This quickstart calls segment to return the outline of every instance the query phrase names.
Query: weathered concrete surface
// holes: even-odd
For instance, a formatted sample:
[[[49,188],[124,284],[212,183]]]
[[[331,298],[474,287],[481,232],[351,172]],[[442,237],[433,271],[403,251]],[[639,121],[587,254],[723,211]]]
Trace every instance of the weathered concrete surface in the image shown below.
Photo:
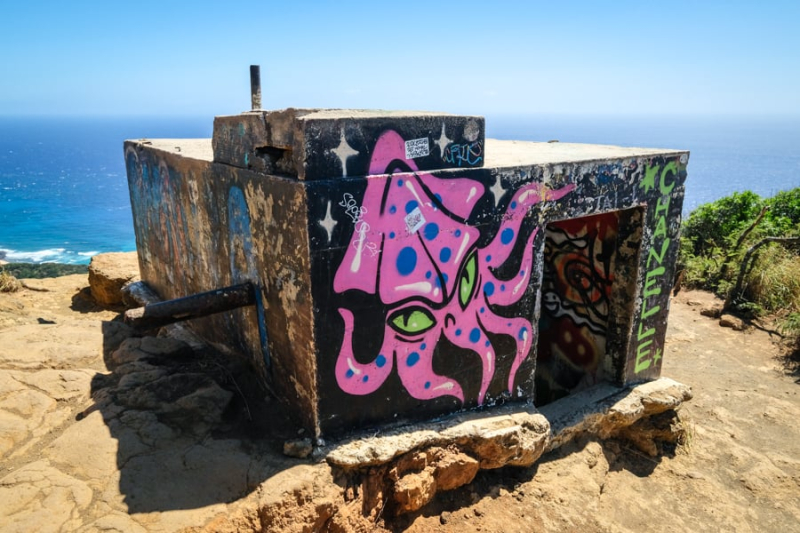
[[[294,412],[298,424],[312,433],[317,424],[316,367],[310,280],[305,191],[297,181],[213,163],[210,139],[189,140],[156,140],[126,143],[126,156],[142,278],[163,301],[248,282],[256,285],[256,305],[191,321],[188,326],[222,352],[244,356],[264,386],[272,388]]]
[[[255,111],[232,116],[215,116],[212,142],[215,162],[266,173],[290,175],[301,180],[314,180],[365,175],[370,150],[389,125],[410,141],[417,141],[408,147],[416,151],[415,160],[419,169],[424,170],[458,167],[481,167],[484,163],[485,121],[481,116],[462,116],[431,112],[348,109],[289,109],[275,111]],[[474,158],[462,157],[461,152],[448,154],[448,144],[470,147],[478,155]]]
[[[99,254],[92,257],[89,268],[89,282],[92,295],[100,305],[109,306],[114,306],[122,304],[121,288],[127,283],[139,279],[139,268],[137,252],[120,252]]]
[[[547,400],[602,382],[623,385],[659,377],[688,157],[686,151],[549,143],[482,140],[481,128],[468,128],[471,118],[392,113],[362,116],[350,111],[289,110],[268,116],[260,112],[219,118],[213,144],[208,141],[153,140],[126,143],[126,157],[143,279],[165,300],[247,281],[259,288],[257,306],[196,321],[191,326],[208,341],[246,355],[266,387],[276,392],[302,428],[316,439],[401,419],[425,419],[491,404],[534,398],[538,342],[548,335],[548,348],[559,342],[572,347],[548,352],[568,354],[551,367],[570,369]],[[481,143],[480,164],[445,164],[441,159],[462,145],[459,128]],[[431,147],[434,121],[441,136],[431,154],[418,158],[408,144],[416,134],[394,131],[419,122]],[[291,152],[292,161],[329,169],[308,181],[286,175],[278,163]],[[579,319],[568,332],[541,313],[540,301],[558,318],[577,308]],[[542,299],[546,241],[555,243],[548,259],[549,289]],[[275,158],[274,164],[250,165],[250,157]],[[345,179],[330,172],[335,163],[345,176],[370,176],[362,179]],[[590,248],[578,267],[570,257]],[[585,219],[582,228],[568,226],[576,219]]]

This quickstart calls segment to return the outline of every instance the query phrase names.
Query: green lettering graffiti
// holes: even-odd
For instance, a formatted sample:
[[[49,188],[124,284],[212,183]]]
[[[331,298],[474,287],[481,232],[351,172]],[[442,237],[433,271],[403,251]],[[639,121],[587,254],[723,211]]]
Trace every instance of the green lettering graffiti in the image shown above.
[[[662,216],[658,218],[658,220],[654,234],[654,238],[661,237],[666,238],[667,234],[666,217]]]
[[[655,328],[651,328],[647,329],[643,333],[642,328],[644,324],[641,321],[639,324],[638,330],[637,341],[641,341],[645,338],[651,336],[655,333]]]
[[[656,284],[661,280],[657,278],[665,273],[665,267],[661,266],[654,270],[648,272],[646,276],[646,280],[644,285],[643,298],[647,298],[654,295],[661,294],[661,287]],[[654,288],[650,288],[654,286],[653,285],[657,286]]]
[[[648,340],[642,343],[638,346],[635,367],[634,372],[638,373],[650,367],[651,361],[649,357],[651,353],[651,351],[649,347],[652,343],[652,339],[648,339]]]
[[[647,268],[651,268],[650,261],[651,263],[651,259],[656,259],[658,266],[662,263],[667,250],[671,241],[668,237],[662,243],[660,255],[655,252],[655,247],[651,248],[648,253]]]
[[[660,184],[659,189],[662,195],[666,196],[671,193],[675,185],[674,181],[667,186],[665,186],[665,177],[668,171],[674,175],[677,170],[677,165],[674,161],[670,161],[663,169],[660,176]]]
[[[671,161],[662,168],[656,166],[646,167],[644,177],[638,186],[647,193],[657,188],[661,195],[656,202],[655,211],[653,215],[656,220],[653,235],[653,245],[648,251],[646,265],[647,271],[642,291],[642,304],[637,337],[639,344],[636,351],[634,371],[637,374],[658,363],[662,356],[660,347],[654,351],[652,346],[656,329],[645,325],[646,321],[661,310],[661,306],[648,301],[649,298],[662,294],[662,277],[666,272],[666,267],[662,265],[672,240],[668,237],[667,217],[671,200],[670,195],[676,184],[674,177],[679,167],[675,161]],[[656,242],[661,239],[660,249]]]
[[[671,197],[667,196],[658,198],[656,206],[655,213],[657,217],[662,211],[664,212],[662,216],[666,215],[670,204]],[[665,203],[662,203],[662,200],[665,200]]]
[[[661,309],[660,305],[657,305],[648,309],[647,306],[647,300],[644,298],[642,306],[642,311],[641,320],[645,320],[656,313]]]

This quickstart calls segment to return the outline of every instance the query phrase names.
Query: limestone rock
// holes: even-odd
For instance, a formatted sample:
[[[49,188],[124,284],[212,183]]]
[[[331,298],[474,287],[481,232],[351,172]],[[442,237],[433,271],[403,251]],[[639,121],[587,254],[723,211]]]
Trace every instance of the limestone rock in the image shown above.
[[[480,464],[477,460],[463,453],[450,453],[444,455],[435,465],[435,477],[438,490],[451,490],[469,483],[472,481],[479,470]]]
[[[92,500],[92,490],[87,484],[54,468],[47,461],[41,460],[26,465],[0,479],[0,516],[2,520],[4,532],[53,532],[73,530],[81,525],[80,514],[88,507]]]
[[[122,288],[125,284],[138,278],[139,274],[138,258],[136,252],[127,252],[125,253],[108,253],[95,255],[91,260],[89,268],[89,282],[92,296],[100,304],[106,306],[113,306],[122,304]]]
[[[232,393],[222,388],[212,379],[205,374],[197,373],[180,373],[168,375],[143,383],[138,386],[119,390],[115,395],[117,403],[136,410],[153,411],[164,420],[195,433],[203,433],[206,429],[220,420],[232,397]]]
[[[732,315],[727,314],[720,316],[719,323],[720,327],[726,327],[731,328],[738,331],[744,331],[747,327],[744,321]]]
[[[433,468],[427,468],[420,472],[407,475],[403,477],[395,484],[394,491],[394,500],[398,506],[398,513],[412,512],[418,510],[431,501],[435,495],[437,490],[436,483],[433,473]]]
[[[122,341],[117,349],[110,354],[109,363],[115,366],[150,359],[180,359],[190,357],[193,353],[191,347],[183,341],[167,337],[131,337]]]

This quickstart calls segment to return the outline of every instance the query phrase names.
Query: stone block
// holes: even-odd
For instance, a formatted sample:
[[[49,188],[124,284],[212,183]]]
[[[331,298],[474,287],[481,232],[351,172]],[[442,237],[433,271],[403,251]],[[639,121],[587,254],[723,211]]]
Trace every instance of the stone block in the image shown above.
[[[278,111],[259,111],[215,118],[213,144],[214,162],[270,173],[291,175],[301,180],[313,180],[364,176],[376,173],[377,164],[385,172],[392,160],[377,162],[371,153],[380,136],[388,130],[398,132],[404,140],[404,157],[396,161],[402,166],[390,171],[401,172],[407,168],[403,160],[412,160],[418,170],[434,170],[448,168],[474,168],[484,165],[485,120],[478,116],[456,116],[443,113],[338,109],[330,110],[290,108]]]
[[[89,269],[89,283],[92,296],[101,306],[115,306],[123,303],[122,288],[126,283],[137,280],[139,276],[139,266],[136,252],[120,252],[118,253],[107,253],[95,255],[91,259]]]

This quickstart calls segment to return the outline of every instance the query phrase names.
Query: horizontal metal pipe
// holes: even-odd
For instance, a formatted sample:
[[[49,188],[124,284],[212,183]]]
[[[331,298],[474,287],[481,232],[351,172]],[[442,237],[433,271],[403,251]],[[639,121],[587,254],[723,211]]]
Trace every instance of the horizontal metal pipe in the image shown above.
[[[198,318],[255,304],[255,287],[250,283],[244,283],[176,299],[150,304],[126,311],[124,318],[126,324],[139,329],[146,329],[159,327],[181,321]]]

